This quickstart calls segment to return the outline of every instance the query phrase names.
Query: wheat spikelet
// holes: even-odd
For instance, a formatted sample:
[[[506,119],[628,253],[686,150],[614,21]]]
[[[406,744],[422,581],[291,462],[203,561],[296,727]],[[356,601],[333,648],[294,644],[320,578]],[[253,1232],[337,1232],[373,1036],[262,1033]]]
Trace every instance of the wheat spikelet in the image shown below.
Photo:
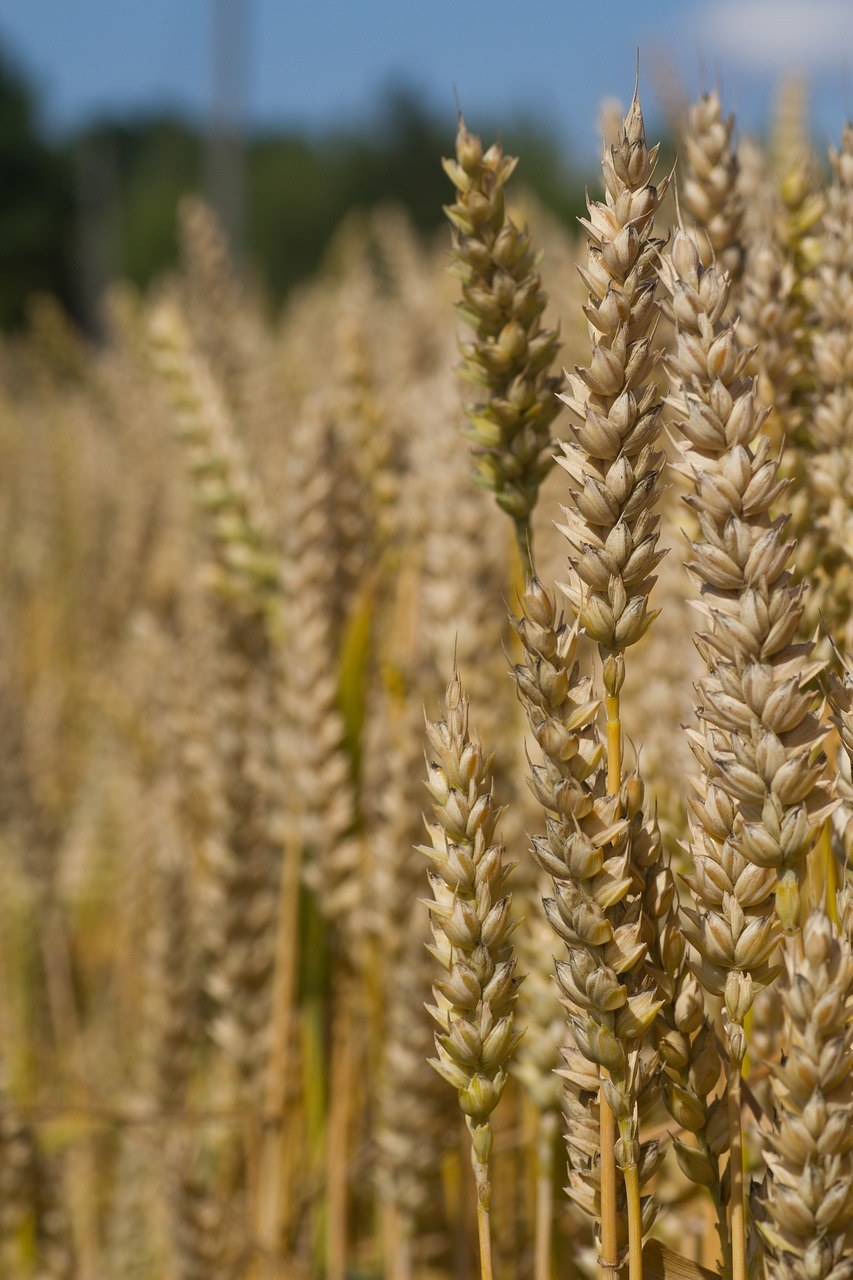
[[[689,1180],[708,1189],[715,1205],[724,1266],[731,1266],[731,1251],[725,1212],[721,1158],[729,1144],[725,1096],[715,1095],[722,1069],[713,1021],[709,1015],[701,985],[694,974],[673,877],[669,868],[661,863],[651,884],[647,911],[655,926],[649,945],[649,961],[662,1002],[653,1033],[663,1064],[662,1080],[666,1109],[689,1141],[680,1135],[672,1140],[679,1167]]]
[[[247,358],[244,321],[245,299],[234,269],[227,240],[212,209],[201,199],[191,196],[183,198],[178,210],[178,226],[183,263],[187,314],[195,339],[207,362],[215,369],[231,408],[239,410],[241,383]]]
[[[819,261],[820,253],[816,230],[824,209],[824,198],[819,189],[820,174],[809,136],[808,104],[806,85],[799,77],[788,77],[780,88],[775,125],[771,142],[771,151],[783,208],[779,223],[778,234],[797,276],[797,297],[802,299],[802,285]]]
[[[176,432],[185,449],[188,468],[195,485],[194,496],[202,516],[212,558],[207,580],[210,591],[224,602],[226,608],[243,615],[232,623],[234,628],[246,632],[235,640],[249,650],[261,641],[250,630],[263,631],[269,613],[275,610],[279,565],[269,546],[269,524],[258,488],[250,474],[225,403],[206,364],[194,350],[184,321],[176,305],[164,303],[152,315],[149,328],[151,357],[174,414]]]
[[[293,388],[282,370],[275,329],[264,322],[263,298],[254,296],[234,259],[225,234],[212,209],[198,197],[183,197],[178,210],[179,237],[183,264],[181,299],[188,325],[200,353],[215,374],[228,407],[240,429],[241,437],[252,457],[265,461],[257,480],[263,488],[267,477],[280,472],[287,459],[287,424],[294,403]]]
[[[590,294],[586,308],[592,351],[590,364],[567,374],[568,390],[562,397],[575,421],[559,462],[570,477],[571,507],[563,507],[566,523],[561,527],[571,546],[571,582],[563,588],[581,625],[598,645],[602,661],[606,712],[607,792],[614,805],[609,819],[617,822],[626,804],[638,839],[643,829],[641,783],[631,779],[631,794],[623,790],[620,696],[625,676],[625,650],[643,637],[655,615],[647,608],[655,568],[664,554],[657,550],[659,518],[655,511],[664,456],[655,446],[660,429],[660,403],[654,376],[660,353],[654,344],[657,240],[653,237],[654,219],[668,182],[653,183],[658,150],[647,146],[642,110],[636,91],[615,144],[603,149],[604,202],[588,202],[589,218],[580,220],[588,233],[587,266],[578,270]],[[637,1134],[640,1100],[651,1082],[643,1069],[635,1073],[648,1025],[641,1017],[628,1057],[607,1023],[601,1025],[617,1048],[612,1053],[617,1081],[602,1079],[600,1112],[602,1257],[605,1266],[617,1266],[618,1242],[616,1162],[622,1167],[628,1194],[630,1269],[633,1280],[640,1275],[644,1208],[640,1196],[642,1179],[652,1169],[642,1167]],[[636,996],[652,1004],[651,983],[641,979]],[[601,961],[601,955],[588,960],[590,980]]]
[[[759,198],[751,210],[745,203],[746,215],[761,216],[762,224],[753,235],[744,279],[738,298],[743,322],[738,334],[744,345],[756,347],[751,366],[759,376],[759,397],[764,407],[770,410],[765,428],[779,444],[798,443],[809,385],[810,278],[820,258],[818,228],[824,204],[810,147],[805,116],[804,85],[792,78],[782,85],[772,156],[778,190],[756,174],[757,191],[744,191],[745,199],[754,194]],[[795,449],[790,449],[785,462],[785,472],[796,476],[800,462]],[[797,505],[796,485],[793,500],[795,517],[806,514]],[[800,533],[805,523],[799,518],[797,528]]]
[[[4,1275],[34,1275],[45,1280],[73,1280],[76,1270],[64,1192],[62,1158],[45,1151],[36,1133],[16,1112],[4,1095],[0,1109],[0,1186],[3,1196],[0,1218],[0,1262],[4,1267]]]

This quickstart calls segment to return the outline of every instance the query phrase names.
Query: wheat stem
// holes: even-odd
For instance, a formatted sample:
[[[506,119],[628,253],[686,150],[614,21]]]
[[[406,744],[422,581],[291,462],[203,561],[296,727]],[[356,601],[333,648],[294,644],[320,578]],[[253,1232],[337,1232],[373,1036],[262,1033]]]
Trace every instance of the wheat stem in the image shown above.
[[[617,1168],[615,1155],[616,1129],[615,1117],[601,1087],[599,1091],[601,1184],[600,1194],[601,1230],[601,1260],[604,1273],[612,1273],[618,1264],[617,1187]],[[621,784],[621,739],[620,696],[617,692],[606,696],[607,789],[609,794],[618,795]]]
[[[412,1275],[411,1256],[411,1241],[409,1233],[406,1229],[398,1206],[390,1202],[383,1204],[382,1219],[382,1231],[384,1243],[384,1267],[383,1274],[390,1280],[411,1280]]]
[[[481,1280],[493,1280],[493,1270],[490,1214],[489,1207],[481,1201],[478,1194],[477,1215]],[[488,1180],[488,1168],[484,1165],[485,1176]]]
[[[737,1054],[731,1053],[728,1064],[728,1103],[730,1154],[730,1216],[731,1272],[732,1280],[746,1280],[746,1225],[744,1191],[743,1143],[741,1105],[741,1062]]]
[[[540,1115],[538,1122],[536,1200],[534,1252],[534,1280],[552,1280],[553,1270],[553,1232],[552,1228],[553,1206],[553,1177],[554,1143],[558,1118],[553,1111]]]
[[[642,1246],[643,1231],[639,1171],[636,1163],[625,1165],[624,1174],[627,1198],[629,1246],[629,1280],[642,1280],[643,1269]]]
[[[515,518],[513,522],[515,537],[523,578],[525,586],[534,576],[534,568],[531,554],[532,532],[529,517],[525,518]]]
[[[613,1275],[618,1264],[617,1192],[617,1172],[615,1156],[616,1128],[615,1118],[601,1088],[599,1094],[600,1120],[600,1165],[601,1263],[603,1276]]]

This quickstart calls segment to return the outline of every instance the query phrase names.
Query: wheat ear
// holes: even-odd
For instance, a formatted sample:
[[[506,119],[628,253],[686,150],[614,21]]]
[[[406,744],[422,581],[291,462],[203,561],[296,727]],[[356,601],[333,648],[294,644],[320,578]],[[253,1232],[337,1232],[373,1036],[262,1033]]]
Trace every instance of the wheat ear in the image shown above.
[[[683,471],[693,487],[686,500],[696,514],[700,531],[692,539],[690,568],[702,591],[698,605],[706,626],[696,642],[708,669],[699,686],[700,732],[691,733],[691,744],[701,770],[692,804],[691,835],[694,870],[689,882],[696,901],[688,934],[702,960],[696,972],[706,989],[724,998],[729,1045],[731,1231],[734,1280],[745,1280],[746,1244],[740,1111],[741,1071],[746,1046],[743,1024],[755,991],[775,976],[776,926],[770,902],[775,887],[776,915],[787,935],[797,932],[800,916],[799,882],[806,855],[831,805],[823,775],[821,744],[825,732],[811,710],[813,698],[803,687],[815,672],[809,647],[795,643],[802,608],[802,590],[792,585],[787,567],[793,544],[784,542],[785,518],[772,519],[768,510],[784,491],[768,438],[758,435],[764,414],[756,409],[753,383],[743,374],[750,354],[740,347],[731,324],[724,319],[731,287],[728,276],[703,265],[692,237],[679,230],[662,268],[676,331],[676,348],[668,362],[674,389],[670,400],[685,441]]]
[[[431,1061],[440,1075],[456,1088],[472,1141],[472,1162],[476,1180],[482,1280],[491,1280],[490,1190],[491,1114],[503,1093],[510,1059],[520,1038],[513,1017],[518,979],[514,976],[515,958],[509,939],[514,927],[510,917],[510,898],[505,892],[509,869],[505,863],[503,846],[495,841],[495,831],[501,812],[494,799],[490,757],[485,757],[478,739],[469,732],[468,707],[458,675],[454,673],[446,694],[446,719],[426,725],[429,751],[427,787],[436,821],[427,825],[431,843],[421,849],[430,860],[429,881],[433,897],[429,902],[434,940],[432,952],[446,974],[434,986],[437,1057]]]
[[[578,268],[589,292],[587,316],[592,347],[590,364],[567,374],[568,390],[561,396],[572,414],[571,437],[558,461],[570,477],[571,506],[564,507],[565,524],[561,527],[571,546],[572,582],[564,588],[585,631],[597,642],[602,659],[607,727],[607,789],[618,800],[622,784],[622,740],[620,696],[625,676],[625,650],[641,638],[656,615],[647,606],[654,570],[664,553],[657,549],[659,518],[655,511],[664,456],[655,446],[660,430],[660,403],[654,373],[661,353],[655,346],[658,241],[653,238],[654,219],[668,182],[653,183],[658,147],[648,148],[641,105],[636,92],[615,144],[603,149],[604,202],[589,202],[587,219],[580,219],[589,236],[586,268]],[[602,1197],[602,1256],[605,1266],[616,1266],[614,1122],[605,1096],[601,1103]],[[641,1240],[633,1240],[632,1278],[639,1273]]]
[[[478,481],[494,492],[498,503],[514,520],[519,552],[527,577],[530,573],[531,516],[541,482],[552,465],[551,426],[559,410],[554,393],[560,381],[550,372],[559,346],[556,332],[540,325],[548,299],[542,287],[529,231],[516,225],[506,212],[504,189],[518,162],[497,143],[484,152],[480,139],[470,133],[460,115],[455,160],[444,160],[444,168],[456,188],[456,199],[445,211],[455,230],[453,253],[454,271],[463,286],[458,312],[474,331],[474,341],[463,345],[462,375],[489,394],[467,410]]]
[[[553,881],[554,897],[543,902],[549,923],[568,948],[567,960],[557,964],[557,978],[571,1021],[574,1044],[565,1054],[567,1133],[571,1195],[586,1212],[601,1220],[603,1264],[610,1265],[604,1249],[606,1155],[599,1141],[601,1099],[617,1123],[619,1136],[611,1151],[625,1174],[626,1197],[613,1199],[614,1266],[626,1244],[626,1210],[629,1245],[638,1246],[654,1215],[654,1202],[640,1199],[640,1190],[656,1170],[663,1151],[656,1143],[639,1143],[639,1114],[647,1101],[655,1065],[646,1050],[648,1035],[663,1002],[649,970],[647,940],[654,928],[644,914],[661,846],[645,823],[642,782],[636,776],[626,778],[615,796],[608,786],[605,750],[597,723],[600,701],[594,696],[591,679],[580,675],[577,663],[578,628],[563,623],[550,596],[534,578],[525,592],[522,615],[515,622],[524,658],[514,669],[519,693],[544,760],[532,768],[531,788],[546,812],[546,836],[533,838],[533,856]],[[600,1068],[609,1074],[599,1081]]]
[[[815,911],[804,924],[802,955],[788,954],[781,992],[787,1023],[787,1049],[783,1061],[772,1069],[777,1114],[766,1158],[769,1176],[762,1201],[767,1217],[759,1226],[767,1249],[766,1271],[769,1280],[793,1280],[805,1275],[811,1280],[840,1280],[853,1274],[853,1229],[853,1135],[850,1124],[850,1084],[853,1071],[853,954],[847,938],[838,938],[827,915]]]

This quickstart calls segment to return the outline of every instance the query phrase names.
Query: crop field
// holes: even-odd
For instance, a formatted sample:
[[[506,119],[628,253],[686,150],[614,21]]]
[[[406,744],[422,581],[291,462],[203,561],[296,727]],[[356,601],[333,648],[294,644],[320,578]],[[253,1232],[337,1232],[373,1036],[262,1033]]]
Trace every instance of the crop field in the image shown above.
[[[0,1277],[28,1280],[847,1280],[853,1275],[853,523],[853,125],[840,123],[828,154],[813,146],[793,88],[766,143],[742,135],[715,91],[682,113],[664,161],[638,101],[602,111],[602,168],[588,173],[588,215],[566,227],[524,188],[524,164],[462,120],[446,145],[446,230],[427,239],[392,204],[346,218],[317,273],[276,310],[235,264],[210,208],[190,198],[178,209],[181,267],[143,292],[117,281],[106,294],[104,340],[85,338],[47,294],[32,300],[27,325],[0,344]]]

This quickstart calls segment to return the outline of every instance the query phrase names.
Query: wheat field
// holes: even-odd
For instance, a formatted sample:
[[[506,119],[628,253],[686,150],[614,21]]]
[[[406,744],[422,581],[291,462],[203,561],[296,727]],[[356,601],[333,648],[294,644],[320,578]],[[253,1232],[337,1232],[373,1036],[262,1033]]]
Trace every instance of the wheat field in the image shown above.
[[[197,200],[180,207],[181,269],[143,295],[117,282],[106,297],[107,338],[91,344],[47,296],[34,300],[27,328],[0,345],[0,709],[0,1275],[15,1280],[518,1280],[703,1280],[842,1280],[853,1275],[853,608],[853,125],[844,125],[827,157],[813,150],[796,86],[788,87],[769,143],[741,135],[714,91],[678,115],[676,169],[665,169],[635,94],[626,112],[604,111],[602,164],[579,227],[564,227],[524,191],[524,164],[460,124],[446,154],[448,232],[430,243],[392,206],[344,222],[320,273],[275,315],[236,269],[211,211]]]

